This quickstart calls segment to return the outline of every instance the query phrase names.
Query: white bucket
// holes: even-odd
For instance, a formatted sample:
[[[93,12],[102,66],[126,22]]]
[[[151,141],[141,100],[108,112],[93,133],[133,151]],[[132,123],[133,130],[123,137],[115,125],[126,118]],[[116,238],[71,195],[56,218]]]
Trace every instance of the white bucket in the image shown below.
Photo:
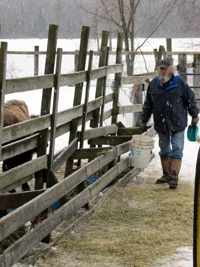
[[[142,169],[147,167],[150,160],[150,153],[154,146],[154,141],[151,137],[142,135],[133,135],[132,137],[131,156],[130,160],[131,166],[136,168],[140,168]]]

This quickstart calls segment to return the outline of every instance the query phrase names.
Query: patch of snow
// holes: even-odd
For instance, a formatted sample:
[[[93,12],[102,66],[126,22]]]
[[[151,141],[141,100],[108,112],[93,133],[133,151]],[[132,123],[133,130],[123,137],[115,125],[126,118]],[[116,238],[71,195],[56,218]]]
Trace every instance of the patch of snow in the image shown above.
[[[166,259],[164,263],[160,263],[163,265],[157,265],[153,267],[191,267],[193,266],[193,262],[192,259],[193,255],[192,248],[186,247],[181,247],[177,249],[177,253],[176,253],[172,255],[168,258]]]

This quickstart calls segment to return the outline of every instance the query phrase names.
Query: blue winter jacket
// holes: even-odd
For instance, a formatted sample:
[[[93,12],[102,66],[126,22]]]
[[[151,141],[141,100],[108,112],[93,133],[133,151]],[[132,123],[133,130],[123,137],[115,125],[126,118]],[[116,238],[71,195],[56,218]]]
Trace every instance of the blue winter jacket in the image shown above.
[[[142,116],[141,118],[143,122],[147,122],[153,112],[154,126],[155,130],[159,133],[163,133],[170,134],[178,132],[186,128],[187,126],[187,118],[188,112],[193,118],[197,117],[199,112],[198,108],[193,91],[191,89],[188,85],[184,78],[179,75],[176,75],[167,87],[163,86],[160,82],[158,77],[154,78],[150,83],[148,87],[147,92],[146,98],[144,103]]]

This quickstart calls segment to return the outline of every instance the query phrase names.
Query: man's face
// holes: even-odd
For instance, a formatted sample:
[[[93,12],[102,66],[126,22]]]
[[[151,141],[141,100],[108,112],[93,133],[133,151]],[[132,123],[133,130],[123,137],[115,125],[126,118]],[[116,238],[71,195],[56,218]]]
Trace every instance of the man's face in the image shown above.
[[[164,83],[169,81],[171,77],[171,75],[170,66],[166,68],[160,67],[159,68],[159,78],[161,83]]]

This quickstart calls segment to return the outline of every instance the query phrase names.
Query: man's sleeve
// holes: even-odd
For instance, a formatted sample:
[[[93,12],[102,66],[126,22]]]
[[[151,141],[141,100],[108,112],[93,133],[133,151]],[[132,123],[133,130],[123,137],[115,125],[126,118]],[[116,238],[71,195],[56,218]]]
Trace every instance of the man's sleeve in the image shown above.
[[[188,108],[188,113],[189,111],[190,116],[194,117],[193,118],[198,116],[199,112],[199,109],[196,101],[194,92],[192,90],[187,83],[184,83],[185,95],[185,101]]]
[[[150,86],[149,84],[147,91],[146,97],[144,102],[142,116],[141,114],[141,119],[143,122],[147,122],[150,118],[152,113],[153,105],[150,93]]]

